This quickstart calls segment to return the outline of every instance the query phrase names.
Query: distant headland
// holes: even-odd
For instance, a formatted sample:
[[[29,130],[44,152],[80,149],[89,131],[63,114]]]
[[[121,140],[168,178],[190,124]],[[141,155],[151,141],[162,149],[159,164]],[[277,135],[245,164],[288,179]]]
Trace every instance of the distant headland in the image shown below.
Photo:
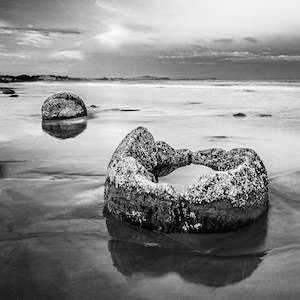
[[[79,77],[74,77],[55,75],[29,75],[24,74],[15,76],[11,75],[0,75],[0,82],[2,83],[21,82],[25,82],[48,81],[109,81],[132,80],[170,80],[170,78],[166,77],[159,77],[146,75],[142,76],[132,77],[101,77],[97,78]]]
[[[0,75],[0,83],[26,82],[50,81],[150,81],[173,80],[168,77],[162,77],[146,75],[141,76],[129,77],[101,77],[97,78],[81,77],[74,77],[55,75],[31,75],[23,74],[15,76],[11,75]],[[193,78],[195,79],[187,78],[173,78],[176,80],[217,80],[217,78]]]

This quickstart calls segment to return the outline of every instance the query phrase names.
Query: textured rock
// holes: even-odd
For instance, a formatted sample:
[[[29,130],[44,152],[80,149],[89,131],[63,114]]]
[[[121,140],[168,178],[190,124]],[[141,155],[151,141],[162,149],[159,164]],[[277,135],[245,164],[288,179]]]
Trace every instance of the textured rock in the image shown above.
[[[52,120],[67,119],[87,116],[87,110],[85,105],[82,99],[78,96],[72,93],[68,92],[61,92],[55,94],[51,96],[43,103],[42,108],[42,118],[45,120]]]
[[[144,166],[147,170],[151,172],[157,165],[157,156],[156,158],[157,147],[153,137],[151,133],[147,129],[142,127],[138,127],[127,135],[121,142],[115,151],[109,164],[109,170],[114,169],[113,167],[122,159],[127,157],[131,157],[135,159]]]
[[[154,168],[153,173],[154,173],[156,177],[168,175],[169,174],[178,168],[184,166],[191,164],[192,160],[192,151],[187,149],[182,149],[176,150],[171,147],[166,143],[162,141],[158,141],[157,143],[156,141],[157,150],[156,154],[157,160],[157,166]]]
[[[185,149],[175,150],[164,142],[155,142],[153,136],[146,128],[138,127],[126,136],[117,148],[108,166],[108,174],[105,187],[105,198],[108,210],[120,219],[151,229],[167,232],[208,232],[225,231],[238,228],[252,222],[267,210],[268,204],[268,182],[266,170],[258,155],[252,149],[234,149],[227,151],[220,149],[211,149],[194,152]],[[178,168],[194,163],[204,165],[217,171],[202,175],[196,184],[190,186],[182,192],[178,192],[172,185],[158,183],[158,178],[168,174]]]

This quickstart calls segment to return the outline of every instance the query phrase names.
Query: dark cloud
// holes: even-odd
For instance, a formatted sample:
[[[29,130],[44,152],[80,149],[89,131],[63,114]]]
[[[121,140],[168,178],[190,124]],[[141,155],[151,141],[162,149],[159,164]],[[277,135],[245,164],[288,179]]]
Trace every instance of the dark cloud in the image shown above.
[[[4,26],[0,26],[0,30],[4,30],[16,32],[38,32],[44,34],[50,34],[54,33],[65,34],[81,34],[81,31],[80,31],[76,29],[70,29],[52,28],[44,28],[26,27],[20,27]]]
[[[258,39],[251,37],[245,37],[244,39],[249,42],[252,43],[258,43]]]
[[[215,44],[216,43],[229,44],[231,44],[234,40],[235,39],[224,38],[220,39],[214,39]]]

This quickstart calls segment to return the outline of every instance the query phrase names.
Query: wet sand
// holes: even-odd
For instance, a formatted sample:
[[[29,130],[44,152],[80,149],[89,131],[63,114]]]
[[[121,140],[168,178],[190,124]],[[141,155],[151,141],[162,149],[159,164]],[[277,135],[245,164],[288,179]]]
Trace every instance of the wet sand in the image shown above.
[[[131,84],[127,85],[54,83],[50,84],[14,84],[20,97],[13,99],[0,95],[0,283],[0,299],[260,299],[298,299],[300,295],[299,281],[300,271],[300,194],[299,190],[300,178],[300,100],[300,85],[283,83],[224,83],[221,87],[211,83],[180,84],[173,82],[167,84]],[[148,127],[157,139],[161,139],[178,148],[202,149],[216,147],[228,149],[236,147],[250,147],[256,150],[265,162],[270,178],[270,211],[256,223],[237,231],[217,234],[159,234],[134,227],[116,220],[105,211],[103,195],[107,162],[116,146],[127,132],[139,125]],[[48,94],[61,90],[70,90],[82,96],[88,106],[93,104],[99,106],[90,110],[90,118],[83,122],[45,126],[41,121],[39,113],[41,104]],[[200,167],[180,169],[162,179],[181,188],[208,169]],[[247,114],[245,118],[233,118],[233,114],[240,112]],[[257,114],[273,114],[266,119]],[[245,89],[255,91],[246,94]]]

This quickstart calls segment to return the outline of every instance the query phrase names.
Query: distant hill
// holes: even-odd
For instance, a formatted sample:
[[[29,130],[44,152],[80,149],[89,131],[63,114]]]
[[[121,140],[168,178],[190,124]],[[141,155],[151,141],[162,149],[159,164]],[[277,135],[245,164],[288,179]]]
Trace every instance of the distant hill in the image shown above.
[[[132,77],[123,78],[123,80],[170,80],[170,78],[166,77],[160,77],[145,75],[142,76]]]
[[[170,78],[166,77],[159,77],[146,75],[134,77],[128,77],[122,78],[124,77],[114,78],[105,77],[99,78],[77,78],[65,76],[51,75],[29,75],[23,74],[21,75],[16,76],[8,75],[0,75],[0,83],[22,82],[26,82],[47,81],[93,81],[91,80],[98,81],[111,81],[130,80],[134,81],[141,80],[143,81],[148,80],[170,80]]]

